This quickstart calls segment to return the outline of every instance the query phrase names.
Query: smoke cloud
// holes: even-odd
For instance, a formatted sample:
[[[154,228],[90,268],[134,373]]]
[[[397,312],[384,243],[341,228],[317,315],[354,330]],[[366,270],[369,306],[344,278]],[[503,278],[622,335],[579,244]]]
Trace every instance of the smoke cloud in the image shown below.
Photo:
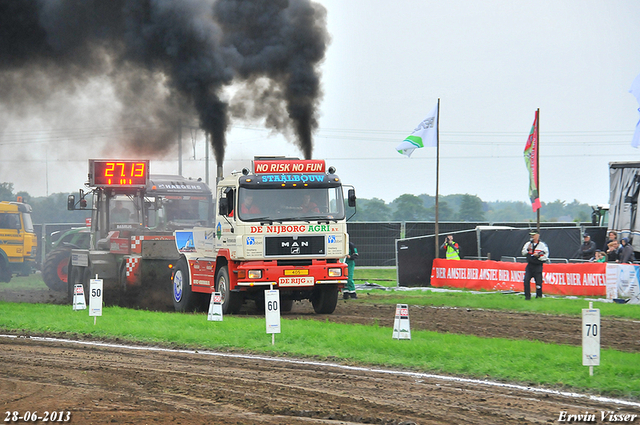
[[[115,97],[121,105],[119,125],[158,128],[153,134],[137,134],[127,142],[141,152],[165,151],[176,142],[175,128],[181,119],[197,117],[200,127],[210,134],[217,164],[222,166],[226,146],[225,133],[232,118],[263,120],[269,128],[294,138],[305,158],[311,158],[313,147],[312,134],[317,128],[317,109],[322,95],[318,68],[324,57],[329,38],[326,28],[326,10],[322,6],[306,0],[0,0],[0,102],[2,109],[18,115],[27,115],[33,106],[45,104],[53,95],[63,93],[72,94],[81,91],[98,78],[111,86]],[[229,100],[222,97],[223,89],[233,84],[236,91]]]

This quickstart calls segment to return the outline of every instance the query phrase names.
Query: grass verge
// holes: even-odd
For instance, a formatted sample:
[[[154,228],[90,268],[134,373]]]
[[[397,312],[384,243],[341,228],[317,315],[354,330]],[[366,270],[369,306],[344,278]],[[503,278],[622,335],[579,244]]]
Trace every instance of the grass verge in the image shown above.
[[[284,355],[302,356],[354,363],[410,369],[417,371],[443,373],[545,386],[555,388],[568,388],[636,400],[640,399],[640,354],[605,350],[601,352],[601,366],[597,368],[593,377],[589,376],[587,367],[581,366],[581,348],[530,341],[487,338],[422,331],[413,331],[411,341],[398,341],[391,338],[391,329],[377,326],[348,325],[310,320],[282,320],[282,334],[277,335],[275,347],[271,345],[271,337],[265,333],[264,318],[240,318],[228,316],[221,322],[207,322],[205,314],[184,314],[151,312],[113,307],[105,308],[95,326],[86,311],[72,311],[70,306],[38,304],[24,304],[0,302],[0,328],[6,330],[90,335],[95,338],[114,338],[163,345],[170,344],[195,348],[217,350],[237,350]]]

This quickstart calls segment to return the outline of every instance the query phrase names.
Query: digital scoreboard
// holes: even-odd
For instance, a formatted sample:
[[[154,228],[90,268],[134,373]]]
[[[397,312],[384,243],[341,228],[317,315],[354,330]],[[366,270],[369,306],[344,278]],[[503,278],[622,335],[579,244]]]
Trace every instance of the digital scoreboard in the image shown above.
[[[89,160],[89,182],[91,187],[146,187],[149,180],[149,160]]]

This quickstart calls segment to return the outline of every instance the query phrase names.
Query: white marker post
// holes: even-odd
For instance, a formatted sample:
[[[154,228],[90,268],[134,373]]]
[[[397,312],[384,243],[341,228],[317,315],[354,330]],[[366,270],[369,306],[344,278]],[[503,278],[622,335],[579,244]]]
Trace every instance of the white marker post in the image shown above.
[[[83,310],[87,308],[84,295],[84,290],[82,284],[74,284],[73,301],[73,311],[79,310]]]
[[[90,280],[90,286],[89,309],[89,316],[94,316],[94,325],[96,324],[96,320],[97,316],[102,316],[102,310],[103,288],[103,279],[98,279],[98,275],[96,273],[96,278]]]
[[[582,362],[583,366],[589,366],[589,372],[590,376],[593,376],[593,366],[600,366],[600,309],[593,309],[593,303],[589,302],[589,309],[582,309]]]
[[[266,330],[266,334],[272,334],[272,345],[275,345],[275,333],[281,333],[279,295],[279,290],[269,289],[271,290],[265,290],[265,308]]]
[[[397,304],[395,317],[393,329],[393,339],[411,339],[410,325],[408,309],[408,305],[404,304]]]
[[[214,292],[211,296],[210,304],[208,314],[208,321],[223,321],[222,301],[220,292]]]

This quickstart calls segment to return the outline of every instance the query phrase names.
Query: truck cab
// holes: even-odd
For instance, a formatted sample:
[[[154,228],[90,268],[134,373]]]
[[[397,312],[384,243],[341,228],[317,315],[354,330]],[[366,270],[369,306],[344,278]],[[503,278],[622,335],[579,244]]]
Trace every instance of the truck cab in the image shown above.
[[[37,247],[37,238],[34,232],[31,216],[32,209],[30,205],[20,202],[12,202],[4,201],[0,203],[0,282],[9,282],[14,274],[25,275],[29,275],[35,266],[36,253]]]

